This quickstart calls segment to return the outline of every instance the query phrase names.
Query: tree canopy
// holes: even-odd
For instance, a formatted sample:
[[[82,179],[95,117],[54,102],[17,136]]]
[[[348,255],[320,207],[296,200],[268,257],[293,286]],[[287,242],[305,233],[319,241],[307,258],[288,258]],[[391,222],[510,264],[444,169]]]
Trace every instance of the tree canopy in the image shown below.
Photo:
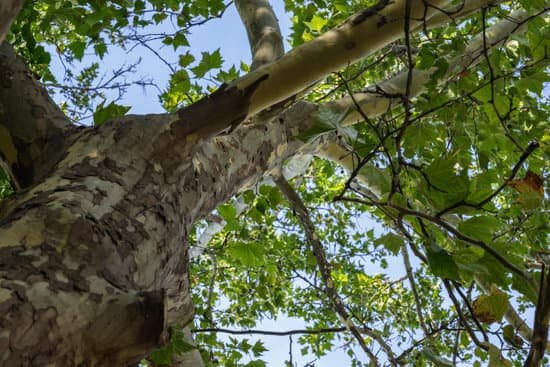
[[[550,271],[548,182],[550,155],[548,73],[550,26],[545,0],[495,1],[474,0],[456,1],[285,0],[285,8],[292,21],[287,53],[273,12],[267,0],[27,0],[6,35],[6,42],[24,61],[29,71],[59,103],[66,118],[86,132],[133,118],[119,100],[130,87],[155,87],[166,115],[190,123],[172,131],[174,137],[216,156],[217,162],[195,157],[186,170],[229,170],[242,160],[252,166],[237,188],[203,199],[209,215],[187,214],[194,220],[186,237],[190,247],[189,287],[196,314],[189,327],[195,342],[184,336],[184,320],[171,324],[170,341],[141,360],[144,366],[178,365],[177,358],[198,347],[206,366],[266,366],[264,342],[250,340],[250,335],[289,335],[287,366],[298,366],[292,356],[307,355],[312,367],[335,349],[349,355],[343,366],[539,366],[549,363]],[[31,143],[15,139],[14,126],[7,122],[9,97],[0,92],[0,195],[3,199],[0,222],[15,217],[12,204],[45,179],[62,156],[50,164],[45,159],[56,154],[57,134],[39,153],[27,148]],[[244,54],[240,65],[226,65],[221,51],[196,53],[188,35],[225,14],[227,8],[236,6],[248,35],[252,58]],[[167,86],[135,74],[137,64],[123,66],[104,77],[102,60],[112,51],[139,48],[171,71]],[[287,331],[261,329],[264,319],[303,319],[303,326]],[[279,140],[268,159],[261,159],[262,145],[253,145],[263,134]],[[156,149],[157,141],[135,140],[143,150]],[[66,67],[62,76],[50,67],[55,57]],[[177,171],[178,154],[161,169]],[[249,156],[232,149],[231,144],[247,146]],[[138,126],[147,135],[156,119]],[[172,255],[150,254],[169,264]],[[11,60],[0,52],[0,69]],[[213,181],[201,190],[219,189]],[[227,146],[215,143],[236,136]],[[12,79],[0,74],[0,85]],[[124,152],[128,143],[121,144],[116,152]],[[284,134],[275,130],[276,123],[283,126]]]

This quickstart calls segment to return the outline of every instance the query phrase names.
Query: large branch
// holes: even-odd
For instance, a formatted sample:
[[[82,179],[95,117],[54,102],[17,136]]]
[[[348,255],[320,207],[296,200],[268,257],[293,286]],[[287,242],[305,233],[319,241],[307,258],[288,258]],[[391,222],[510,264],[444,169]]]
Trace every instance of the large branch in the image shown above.
[[[252,55],[252,59],[251,70],[254,70],[263,65],[272,62],[284,54],[283,40],[277,18],[268,0],[236,0],[235,4],[247,32]]]
[[[273,63],[267,64],[233,83],[232,86],[239,88],[247,87],[261,78],[266,78],[257,88],[251,96],[247,114],[254,114],[276,103],[284,101],[323,79],[327,75],[344,67],[378,50],[403,36],[402,32],[405,19],[405,0],[399,0],[392,2],[385,0],[372,7],[356,13],[339,26],[325,33],[314,40],[292,50]],[[429,3],[419,0],[412,0],[411,26],[418,26],[427,22],[439,12],[435,7],[445,7],[447,1],[437,0]]]
[[[14,21],[22,7],[25,0],[2,0],[0,3],[0,44],[3,42],[8,32],[13,21]]]
[[[10,175],[15,188],[24,188],[41,180],[50,171],[60,158],[65,148],[70,142],[65,138],[76,129],[48,95],[46,90],[34,79],[33,74],[9,44],[5,42],[0,45],[0,159],[6,163],[5,167]]]
[[[408,69],[389,79],[367,88],[364,93],[355,93],[353,97],[345,97],[336,101],[326,103],[325,106],[337,112],[353,111],[342,121],[342,125],[351,125],[363,120],[362,114],[357,111],[355,101],[369,118],[377,117],[403,102],[402,98],[408,85]],[[486,45],[491,48],[499,46],[513,34],[521,31],[525,23],[536,14],[544,10],[539,9],[531,14],[522,9],[518,9],[509,16],[486,30],[485,35]],[[472,67],[483,60],[484,44],[482,33],[472,38],[468,43],[463,53],[453,58],[447,59],[449,66],[445,74],[437,80],[441,85],[464,70]],[[425,70],[413,69],[410,83],[409,98],[415,97],[425,91],[426,86],[436,71],[436,67]]]
[[[405,22],[405,11],[407,0],[399,0],[392,2],[385,0],[352,16],[339,26],[325,33],[312,41],[294,49],[273,62],[262,66],[186,109],[180,111],[180,118],[175,122],[171,132],[175,142],[216,135],[228,128],[233,129],[248,117],[269,107],[276,111],[292,103],[302,92],[318,82],[331,72],[336,71],[378,50],[403,36],[403,26]],[[445,6],[450,7],[451,1],[437,0],[426,2],[422,0],[411,0],[410,27],[418,29],[422,25],[433,26],[433,17],[437,17]],[[207,125],[203,122],[208,116],[210,121]]]

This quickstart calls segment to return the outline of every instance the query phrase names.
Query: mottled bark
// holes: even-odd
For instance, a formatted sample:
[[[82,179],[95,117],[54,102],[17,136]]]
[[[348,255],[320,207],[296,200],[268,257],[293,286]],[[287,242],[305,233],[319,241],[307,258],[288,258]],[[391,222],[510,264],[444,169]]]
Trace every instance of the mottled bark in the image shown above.
[[[0,310],[4,316],[0,321],[0,362],[10,366],[44,365],[53,361],[58,365],[83,365],[106,366],[131,364],[167,341],[169,326],[190,321],[193,315],[188,286],[187,233],[194,222],[206,216],[219,204],[235,194],[240,187],[257,180],[270,168],[279,166],[300,144],[287,142],[300,129],[289,129],[282,114],[280,118],[244,126],[231,135],[173,145],[174,149],[166,149],[176,117],[167,115],[129,116],[85,131],[69,149],[53,174],[41,183],[5,202],[0,208],[3,217],[0,223]],[[290,111],[294,119],[312,114],[313,106],[298,104]]]
[[[15,19],[21,8],[25,0],[2,0],[0,3],[0,44],[2,43],[6,36],[12,23]]]
[[[35,80],[33,75],[21,58],[16,55],[12,47],[4,42],[0,47],[0,160],[4,161],[7,172],[10,176],[16,189],[25,188],[39,181],[46,176],[61,157],[64,149],[71,141],[70,137],[76,129],[48,95],[46,90]]]

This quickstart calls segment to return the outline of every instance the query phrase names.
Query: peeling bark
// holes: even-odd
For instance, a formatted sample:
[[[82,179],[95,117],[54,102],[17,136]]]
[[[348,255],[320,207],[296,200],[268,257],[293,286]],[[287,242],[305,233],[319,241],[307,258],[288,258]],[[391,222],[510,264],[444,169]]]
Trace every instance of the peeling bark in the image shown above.
[[[187,233],[194,222],[206,216],[220,203],[228,199],[247,183],[257,181],[266,171],[281,164],[299,145],[288,140],[301,131],[284,125],[285,114],[279,119],[243,126],[233,134],[179,145],[177,149],[165,150],[165,157],[157,148],[176,117],[164,115],[128,116],[85,131],[71,147],[52,175],[43,182],[2,204],[0,228],[0,308],[5,316],[0,321],[1,363],[11,366],[43,365],[54,362],[59,365],[113,366],[133,363],[167,341],[167,327],[192,320],[193,312],[188,289]],[[309,116],[316,107],[298,103],[290,112],[294,117]]]

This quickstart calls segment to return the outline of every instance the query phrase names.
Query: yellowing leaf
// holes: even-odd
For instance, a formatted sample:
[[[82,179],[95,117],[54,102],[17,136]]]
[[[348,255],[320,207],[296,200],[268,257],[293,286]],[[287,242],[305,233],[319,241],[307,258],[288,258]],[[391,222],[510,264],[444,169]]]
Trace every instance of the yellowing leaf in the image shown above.
[[[508,182],[508,186],[510,186],[520,193],[525,193],[532,192],[536,193],[541,196],[545,195],[544,194],[543,180],[542,177],[531,171],[527,171],[525,178],[517,180],[512,180]]]
[[[508,299],[508,295],[496,288],[493,288],[489,294],[480,296],[472,303],[474,315],[479,321],[486,323],[491,323],[502,320],[502,318],[508,309],[509,305]]]
[[[508,181],[508,185],[521,194],[518,200],[519,204],[528,209],[534,209],[540,206],[544,197],[544,182],[542,177],[531,171],[527,171],[526,176],[522,179]]]

